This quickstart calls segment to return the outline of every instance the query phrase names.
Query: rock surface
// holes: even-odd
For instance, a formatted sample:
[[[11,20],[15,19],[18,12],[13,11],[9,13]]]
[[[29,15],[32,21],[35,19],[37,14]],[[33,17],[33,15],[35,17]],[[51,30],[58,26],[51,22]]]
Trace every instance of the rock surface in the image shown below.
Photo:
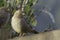
[[[29,36],[19,37],[17,37],[9,40],[60,40],[60,30],[53,30],[55,31],[45,32],[37,34],[33,34]]]

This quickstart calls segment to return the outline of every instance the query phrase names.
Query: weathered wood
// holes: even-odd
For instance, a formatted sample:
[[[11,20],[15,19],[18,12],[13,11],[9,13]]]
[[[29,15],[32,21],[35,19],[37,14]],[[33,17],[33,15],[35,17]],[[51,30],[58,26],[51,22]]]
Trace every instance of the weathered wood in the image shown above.
[[[10,14],[7,7],[1,7],[0,10],[0,28],[4,27],[4,24],[5,26],[8,22],[10,18]]]
[[[8,8],[6,7],[1,7],[0,10],[0,40],[6,40],[7,36],[8,38],[9,32],[6,28],[6,26],[8,23],[10,18],[10,14]]]

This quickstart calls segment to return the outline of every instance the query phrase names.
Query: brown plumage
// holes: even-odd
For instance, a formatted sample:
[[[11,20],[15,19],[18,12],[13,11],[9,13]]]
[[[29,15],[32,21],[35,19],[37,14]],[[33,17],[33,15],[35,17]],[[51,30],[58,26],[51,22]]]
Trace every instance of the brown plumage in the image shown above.
[[[8,23],[10,16],[9,11],[8,13],[8,8],[6,7],[1,7],[0,10],[0,28],[1,28],[7,23]]]
[[[20,33],[21,37],[22,36],[26,33],[33,33],[37,34],[38,32],[34,30],[33,29],[33,28],[28,25],[25,20],[22,14],[21,10],[17,10],[14,14],[12,18],[11,24],[13,29],[18,33]]]

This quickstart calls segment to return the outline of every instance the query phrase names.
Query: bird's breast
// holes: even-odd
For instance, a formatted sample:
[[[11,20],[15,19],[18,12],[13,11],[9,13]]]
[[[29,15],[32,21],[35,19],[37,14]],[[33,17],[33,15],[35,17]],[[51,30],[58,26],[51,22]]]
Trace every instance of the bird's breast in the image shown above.
[[[12,16],[12,20],[11,23],[12,27],[16,32],[20,33],[21,31],[21,20],[19,18],[13,17]]]

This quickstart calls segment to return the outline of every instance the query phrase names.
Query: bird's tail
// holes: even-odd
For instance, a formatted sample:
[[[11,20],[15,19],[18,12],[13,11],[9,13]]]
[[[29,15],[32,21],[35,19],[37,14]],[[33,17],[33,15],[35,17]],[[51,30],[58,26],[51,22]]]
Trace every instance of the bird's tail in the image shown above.
[[[39,32],[35,30],[30,31],[35,34],[38,34]]]

